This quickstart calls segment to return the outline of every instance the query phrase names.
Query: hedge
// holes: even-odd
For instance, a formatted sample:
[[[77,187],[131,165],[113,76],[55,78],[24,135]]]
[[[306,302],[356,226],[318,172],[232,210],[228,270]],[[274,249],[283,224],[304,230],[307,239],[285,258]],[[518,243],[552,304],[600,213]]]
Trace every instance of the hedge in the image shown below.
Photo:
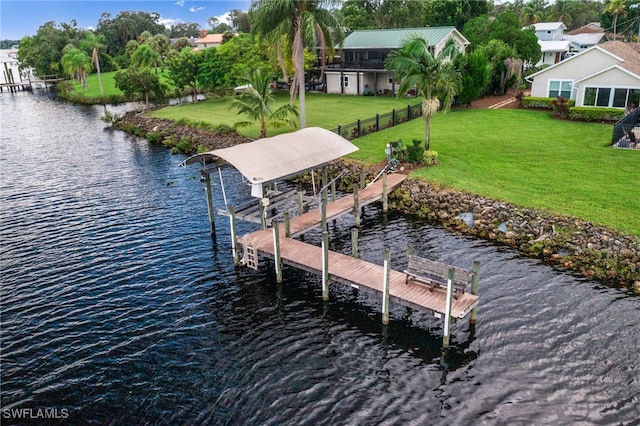
[[[522,103],[525,108],[539,108],[553,110],[552,103],[557,98],[539,97],[535,97],[527,96],[529,97],[524,97]],[[567,103],[569,107],[573,107],[575,105],[575,101],[567,98]]]
[[[577,121],[608,121],[615,122],[624,117],[625,111],[621,109],[617,108],[591,107],[574,107],[569,108],[569,119]]]

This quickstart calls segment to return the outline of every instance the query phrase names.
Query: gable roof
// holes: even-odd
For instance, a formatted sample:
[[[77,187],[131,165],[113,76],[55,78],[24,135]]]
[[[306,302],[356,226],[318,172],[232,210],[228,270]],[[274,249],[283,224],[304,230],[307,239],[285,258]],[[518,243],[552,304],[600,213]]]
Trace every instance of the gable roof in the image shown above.
[[[538,22],[540,23],[535,23],[530,25],[534,27],[535,31],[546,31],[560,29],[566,30],[567,28],[563,22]]]
[[[298,131],[279,135],[229,147],[195,155],[182,162],[181,166],[197,163],[215,162],[220,157],[238,169],[252,184],[267,183],[297,175],[359,150],[356,146],[341,136],[328,130],[317,127],[309,127]]]
[[[356,30],[346,36],[342,46],[343,49],[360,49],[381,48],[396,49],[401,48],[406,41],[415,34],[425,39],[430,45],[434,46],[439,44],[452,34],[454,34],[462,40],[466,46],[469,44],[468,40],[458,32],[455,27],[423,27],[421,28],[384,29],[368,30]]]
[[[596,32],[592,33],[582,33],[574,35],[566,35],[566,38],[572,42],[573,44],[578,45],[591,46],[600,43],[605,36],[605,32]]]
[[[601,74],[604,74],[614,69],[620,70],[620,71],[629,75],[636,79],[640,80],[640,76],[624,68],[617,64],[604,69],[598,71],[592,74],[583,77],[574,81],[574,84],[577,84],[583,81],[591,79]]]
[[[567,40],[538,40],[538,44],[540,45],[542,52],[561,52],[569,50],[571,46],[571,41]]]
[[[589,23],[571,31],[566,34],[570,35],[587,34],[599,33],[603,33],[605,32],[603,28],[598,24],[600,23]]]
[[[208,34],[204,37],[196,40],[195,41],[196,44],[211,43],[211,44],[216,43],[222,43],[223,38],[223,34],[221,33],[217,33],[219,34]]]

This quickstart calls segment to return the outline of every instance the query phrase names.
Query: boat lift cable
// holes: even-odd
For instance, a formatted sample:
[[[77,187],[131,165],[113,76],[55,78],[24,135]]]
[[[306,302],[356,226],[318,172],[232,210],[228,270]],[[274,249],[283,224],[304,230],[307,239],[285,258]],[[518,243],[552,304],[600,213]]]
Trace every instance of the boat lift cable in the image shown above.
[[[228,209],[228,205],[227,200],[224,183],[220,167],[218,167],[219,177],[220,182],[225,206],[225,209],[229,210]]]

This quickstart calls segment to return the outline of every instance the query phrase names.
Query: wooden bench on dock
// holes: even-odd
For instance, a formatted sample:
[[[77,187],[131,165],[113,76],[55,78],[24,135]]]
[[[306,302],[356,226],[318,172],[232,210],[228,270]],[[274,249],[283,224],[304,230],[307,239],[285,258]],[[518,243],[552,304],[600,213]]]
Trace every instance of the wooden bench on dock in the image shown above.
[[[455,299],[466,291],[467,286],[471,284],[474,274],[472,271],[452,266],[414,255],[408,255],[408,268],[404,271],[407,275],[405,285],[412,281],[428,285],[432,292],[435,287],[443,288],[446,290],[448,283],[448,277],[449,269],[454,269],[455,273],[453,283],[455,291]]]

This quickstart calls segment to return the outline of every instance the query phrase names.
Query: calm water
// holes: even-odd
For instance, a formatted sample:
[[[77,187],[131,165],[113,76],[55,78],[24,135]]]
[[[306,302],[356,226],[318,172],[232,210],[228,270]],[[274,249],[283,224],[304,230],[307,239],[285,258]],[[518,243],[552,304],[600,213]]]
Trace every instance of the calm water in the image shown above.
[[[394,268],[404,268],[403,255],[409,242],[428,257],[468,268],[474,259],[482,261],[480,318],[474,331],[464,322],[454,327],[451,352],[441,357],[442,324],[436,319],[396,307],[389,328],[380,326],[379,300],[334,287],[329,303],[322,303],[319,277],[286,268],[284,285],[275,285],[272,271],[264,261],[260,271],[233,268],[226,219],[217,216],[218,238],[210,238],[204,192],[196,170],[177,167],[184,158],[117,131],[104,130],[101,107],[81,107],[60,103],[47,94],[0,94],[1,403],[0,422],[15,423],[7,415],[9,409],[64,409],[68,418],[59,421],[72,424],[389,425],[640,424],[640,299],[523,258],[511,250],[451,234],[442,229],[392,216],[384,220],[375,206],[367,207],[361,239],[362,257],[382,264],[383,247],[391,247]],[[349,253],[351,221],[347,218],[330,226],[332,249]],[[233,170],[224,170],[229,198],[246,188]],[[319,242],[319,233],[312,232],[305,241]],[[240,224],[241,234],[254,229],[254,225]],[[216,191],[216,204],[222,204],[220,191]]]

